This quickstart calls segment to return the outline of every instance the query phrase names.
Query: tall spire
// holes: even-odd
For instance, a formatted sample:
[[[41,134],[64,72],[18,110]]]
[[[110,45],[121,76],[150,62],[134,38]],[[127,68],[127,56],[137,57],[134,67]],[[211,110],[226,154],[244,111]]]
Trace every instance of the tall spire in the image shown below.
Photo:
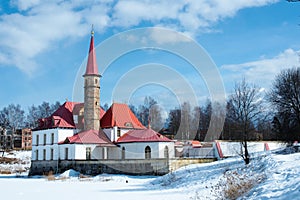
[[[96,58],[96,54],[94,46],[94,28],[92,24],[91,36],[89,52],[87,65],[85,75],[96,75],[100,74],[98,72],[98,68]]]
[[[91,37],[90,46],[88,60],[85,74],[83,75],[84,79],[84,130],[94,130],[98,131],[100,127],[100,79],[101,75],[98,73],[98,69],[96,61],[96,53],[94,47],[94,31],[92,26]]]

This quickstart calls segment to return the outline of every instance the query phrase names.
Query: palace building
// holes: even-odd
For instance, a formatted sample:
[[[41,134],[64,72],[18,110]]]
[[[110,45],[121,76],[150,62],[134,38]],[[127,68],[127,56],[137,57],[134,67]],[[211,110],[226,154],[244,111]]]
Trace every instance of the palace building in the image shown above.
[[[39,120],[39,125],[32,132],[32,164],[30,174],[40,174],[49,171],[60,172],[65,169],[74,168],[84,173],[91,174],[102,173],[100,172],[110,173],[149,174],[163,174],[168,172],[167,167],[168,160],[175,157],[174,148],[174,142],[166,137],[143,125],[126,104],[120,103],[113,103],[109,109],[105,112],[100,105],[100,82],[101,76],[98,71],[94,41],[94,34],[92,30],[88,58],[85,74],[83,74],[84,84],[84,103],[67,101],[62,105],[50,116]],[[157,172],[158,164],[162,170]]]

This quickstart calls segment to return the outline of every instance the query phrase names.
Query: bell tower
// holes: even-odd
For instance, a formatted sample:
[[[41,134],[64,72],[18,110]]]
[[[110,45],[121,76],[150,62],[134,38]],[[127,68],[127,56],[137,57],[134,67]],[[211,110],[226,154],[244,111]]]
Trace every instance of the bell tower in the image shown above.
[[[96,60],[96,53],[94,47],[94,31],[92,27],[88,59],[85,74],[83,75],[84,79],[84,130],[97,130],[97,132],[100,128],[100,78],[101,76],[98,71],[98,68]]]

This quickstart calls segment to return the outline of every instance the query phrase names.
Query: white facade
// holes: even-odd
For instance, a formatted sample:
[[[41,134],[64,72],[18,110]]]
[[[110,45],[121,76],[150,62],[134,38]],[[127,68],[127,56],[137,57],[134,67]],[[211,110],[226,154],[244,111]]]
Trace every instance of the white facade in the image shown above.
[[[58,142],[65,140],[67,136],[68,137],[73,136],[77,131],[74,129],[68,129],[56,128],[54,129],[49,129],[33,131],[32,134],[32,160],[58,160],[60,156],[59,151],[59,147]]]
[[[104,132],[110,140],[110,141],[114,141],[112,142],[116,141],[122,136],[126,133],[131,130],[134,130],[132,129],[123,129],[117,127],[117,126],[113,126],[115,127],[103,129]]]
[[[72,136],[78,131],[75,129],[68,129],[57,128],[53,129],[49,129],[33,131],[32,136],[32,160],[77,160],[100,159],[146,159],[145,151],[146,147],[150,148],[150,158],[175,158],[174,147],[174,142],[144,142],[122,143],[119,144],[119,147],[102,147],[95,144],[58,144],[58,142],[64,141],[68,137]],[[119,129],[119,134],[117,129],[119,128],[115,127],[110,129],[104,129],[104,131],[109,137],[112,141],[116,140],[127,132],[128,132],[128,129]],[[166,151],[168,152],[166,155]]]
[[[106,147],[98,146],[95,144],[60,144],[58,148],[59,148],[59,155],[61,160],[80,160],[101,159],[117,159],[119,158],[117,150],[117,147]],[[117,156],[114,154],[117,153]]]
[[[174,148],[174,142],[134,142],[130,143],[121,143],[119,144],[120,148],[119,149],[121,152],[121,159],[146,159],[146,157],[147,157],[145,152],[147,147],[150,148],[150,158],[173,158],[175,157]]]

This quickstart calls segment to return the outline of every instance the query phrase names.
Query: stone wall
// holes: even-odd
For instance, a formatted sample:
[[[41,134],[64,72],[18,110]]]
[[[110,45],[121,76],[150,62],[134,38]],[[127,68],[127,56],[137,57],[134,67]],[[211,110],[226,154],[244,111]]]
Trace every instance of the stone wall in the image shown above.
[[[180,168],[191,164],[195,164],[206,163],[213,162],[217,160],[216,158],[182,158],[178,159],[173,159],[169,161],[169,171],[173,171]]]
[[[84,160],[72,160],[56,161],[58,160],[50,161],[32,161],[29,176],[35,175],[39,175],[48,174],[50,170],[54,173],[62,173],[69,169],[73,169],[83,174],[92,175],[96,175],[104,173],[113,174],[118,174],[141,175],[163,175],[175,170],[181,167],[191,164],[212,162],[217,159],[199,159],[185,158],[183,159],[172,159],[168,160],[164,159],[151,159],[147,160],[143,159],[137,159],[115,160],[92,160],[88,161]]]
[[[29,176],[36,175],[41,175],[46,174],[50,171],[53,171],[55,173],[61,173],[69,169],[73,169],[83,174],[91,175],[95,175],[103,173],[116,174],[144,175],[163,175],[169,173],[169,164],[168,160],[164,159],[153,159],[147,160],[143,159],[139,160],[135,159],[133,160],[92,160],[88,161],[84,160],[52,161],[32,161]]]

